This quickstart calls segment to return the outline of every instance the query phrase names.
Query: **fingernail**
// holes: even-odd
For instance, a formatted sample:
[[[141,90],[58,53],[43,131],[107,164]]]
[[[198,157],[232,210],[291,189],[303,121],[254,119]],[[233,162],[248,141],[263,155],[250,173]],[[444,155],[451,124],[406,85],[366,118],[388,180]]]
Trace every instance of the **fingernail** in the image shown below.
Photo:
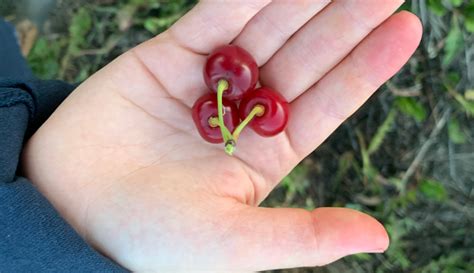
[[[371,241],[367,241],[364,243],[360,244],[354,249],[353,253],[381,253],[385,252],[389,245],[389,239],[384,229],[380,229],[380,234]]]

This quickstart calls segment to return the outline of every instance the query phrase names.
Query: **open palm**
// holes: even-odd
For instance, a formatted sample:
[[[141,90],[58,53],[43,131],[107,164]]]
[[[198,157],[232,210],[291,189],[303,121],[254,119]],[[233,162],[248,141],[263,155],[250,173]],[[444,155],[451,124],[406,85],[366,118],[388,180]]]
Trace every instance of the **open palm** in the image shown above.
[[[404,64],[419,43],[421,28],[416,17],[406,11],[392,16],[402,0],[332,1],[209,1],[200,3],[169,30],[125,53],[79,86],[30,140],[24,158],[24,168],[31,179],[78,232],[99,250],[131,270],[168,272],[199,270],[257,270],[288,267],[323,265],[349,254],[360,252],[383,252],[388,245],[388,238],[382,226],[370,216],[348,209],[322,208],[312,211],[278,208],[261,208],[257,206],[292,168],[322,142],[380,86]],[[287,131],[275,137],[263,139],[250,130],[243,131],[234,157],[226,156],[221,145],[209,144],[202,140],[194,127],[190,109],[196,99],[207,92],[202,76],[202,69],[207,56],[215,47],[234,42],[254,55],[260,67],[260,83],[278,90],[291,104],[291,115]]]

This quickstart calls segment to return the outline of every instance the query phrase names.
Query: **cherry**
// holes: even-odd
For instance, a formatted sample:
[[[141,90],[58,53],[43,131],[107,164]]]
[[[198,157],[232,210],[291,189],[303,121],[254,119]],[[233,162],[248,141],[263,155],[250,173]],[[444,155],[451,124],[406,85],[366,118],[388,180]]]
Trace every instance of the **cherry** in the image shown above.
[[[202,138],[211,143],[223,143],[223,135],[220,128],[218,118],[218,102],[216,96],[213,94],[206,94],[198,99],[195,103],[192,109],[192,116],[196,126]],[[225,125],[231,132],[238,126],[239,122],[238,109],[235,103],[223,98],[222,102],[224,115],[223,120]]]
[[[235,151],[238,138],[245,127],[249,125],[259,134],[263,136],[273,136],[283,131],[288,123],[289,109],[288,102],[277,92],[267,87],[262,87],[254,91],[259,75],[257,63],[249,53],[240,47],[232,45],[225,45],[215,50],[208,58],[205,64],[203,72],[204,79],[210,90],[217,94],[209,94],[202,97],[194,104],[192,111],[193,119],[199,132],[204,139],[212,143],[225,142],[225,152],[231,156]],[[233,101],[241,100],[239,110]],[[239,115],[242,120],[240,124]]]
[[[223,80],[227,81],[228,86],[223,95],[227,100],[239,100],[248,92],[254,89],[258,79],[259,73],[257,63],[249,53],[240,47],[233,45],[225,45],[215,50],[208,58],[203,71],[205,82],[212,91],[217,92],[218,88],[218,83]]]
[[[267,137],[276,135],[284,130],[287,124],[289,116],[289,104],[279,93],[267,87],[262,87],[250,93],[244,97],[239,106],[240,112],[240,116],[244,123],[248,120],[249,124],[253,130],[259,134],[259,135]]]

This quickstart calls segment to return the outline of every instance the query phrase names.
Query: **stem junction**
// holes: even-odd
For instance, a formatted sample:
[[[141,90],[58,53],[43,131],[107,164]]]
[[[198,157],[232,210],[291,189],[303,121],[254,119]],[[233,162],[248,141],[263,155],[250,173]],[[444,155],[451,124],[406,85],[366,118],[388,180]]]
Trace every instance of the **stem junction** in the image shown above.
[[[229,155],[233,155],[236,148],[236,143],[243,129],[252,121],[255,116],[261,116],[264,114],[265,110],[264,106],[258,104],[254,106],[252,110],[249,114],[238,126],[232,134],[229,130],[225,125],[224,120],[223,97],[223,93],[228,89],[229,85],[226,80],[223,79],[218,81],[217,90],[218,114],[217,120],[215,117],[209,119],[209,124],[211,127],[215,127],[219,126],[221,131],[222,136],[225,144],[225,152]]]

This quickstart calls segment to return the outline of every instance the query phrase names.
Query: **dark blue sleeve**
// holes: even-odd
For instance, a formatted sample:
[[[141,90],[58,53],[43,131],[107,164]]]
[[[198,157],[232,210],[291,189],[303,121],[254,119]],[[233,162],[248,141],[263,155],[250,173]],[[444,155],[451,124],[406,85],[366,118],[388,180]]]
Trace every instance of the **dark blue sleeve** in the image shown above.
[[[37,81],[33,80],[25,82],[2,79],[0,83],[0,272],[128,272],[90,247],[59,215],[51,205],[26,178],[22,177],[19,168],[19,158],[25,140],[41,125],[72,90],[72,86],[58,81]]]

